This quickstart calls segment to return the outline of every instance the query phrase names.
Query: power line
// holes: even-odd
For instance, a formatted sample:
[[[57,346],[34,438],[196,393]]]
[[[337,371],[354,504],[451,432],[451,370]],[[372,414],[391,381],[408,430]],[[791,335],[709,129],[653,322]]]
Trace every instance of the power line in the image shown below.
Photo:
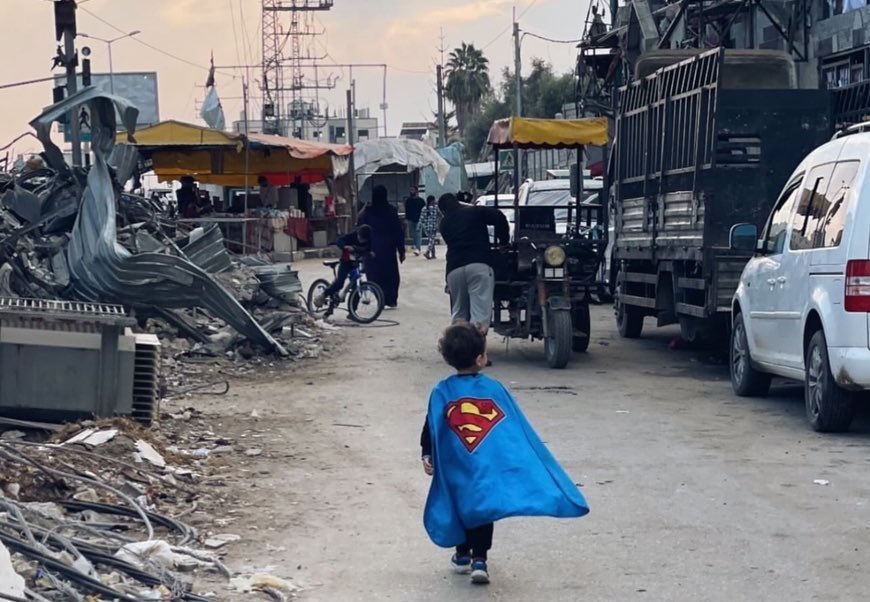
[[[23,86],[38,83],[50,81],[55,80],[57,76],[51,76],[47,77],[29,80],[0,85],[0,89],[5,89]]]
[[[240,52],[238,35],[237,33],[236,20],[233,2],[233,0],[227,0],[229,7],[229,11],[231,18],[232,27],[234,43],[234,46],[237,62],[242,63],[242,53]]]
[[[550,38],[540,35],[525,31],[523,35],[539,39],[545,41],[558,44],[575,44],[583,41],[583,39],[559,40]]]
[[[537,4],[539,0],[532,0],[528,6],[518,15],[518,19],[523,17],[527,13]]]
[[[394,65],[386,64],[387,68],[392,70],[397,71],[414,74],[420,74],[431,75],[431,71],[418,70],[400,67]]]
[[[143,40],[139,36],[130,38],[134,41],[152,50],[177,61],[207,72],[209,71],[209,67],[199,64],[193,62],[166,51]],[[79,6],[79,9],[118,32],[121,33],[128,33],[120,28],[86,8]],[[223,75],[236,79],[236,75],[229,73],[221,73]]]
[[[481,48],[482,51],[488,48],[501,38],[512,29],[513,25],[511,24],[503,30],[494,38],[488,43]],[[517,21],[524,16],[537,4],[539,0],[532,0],[526,7],[517,17]]]

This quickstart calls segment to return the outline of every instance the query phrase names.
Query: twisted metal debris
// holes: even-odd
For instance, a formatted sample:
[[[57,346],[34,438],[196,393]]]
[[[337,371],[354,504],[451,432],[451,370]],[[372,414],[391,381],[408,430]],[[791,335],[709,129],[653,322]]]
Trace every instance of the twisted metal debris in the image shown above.
[[[70,238],[66,256],[72,290],[77,296],[87,300],[119,303],[131,306],[158,306],[166,308],[203,307],[209,310],[255,342],[284,355],[286,351],[242,306],[207,273],[184,257],[150,252],[133,255],[117,242],[116,189],[107,161],[115,143],[116,107],[129,135],[133,135],[137,110],[122,99],[110,96],[93,88],[86,89],[50,107],[31,123],[45,148],[49,167],[61,174],[68,170],[59,148],[50,139],[51,124],[71,112],[76,115],[87,104],[91,116],[94,162],[88,173],[80,207]]]

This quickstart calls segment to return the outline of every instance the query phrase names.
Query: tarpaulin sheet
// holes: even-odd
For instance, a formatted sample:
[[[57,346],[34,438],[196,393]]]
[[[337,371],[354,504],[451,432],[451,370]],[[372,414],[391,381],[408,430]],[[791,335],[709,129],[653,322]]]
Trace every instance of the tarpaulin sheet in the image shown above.
[[[460,142],[454,142],[446,147],[437,149],[437,153],[447,162],[450,167],[447,177],[442,181],[438,181],[437,175],[433,167],[428,167],[423,170],[421,179],[424,186],[426,196],[432,195],[438,198],[445,193],[454,193],[468,188],[468,177],[465,169],[464,148]]]
[[[369,175],[382,167],[395,164],[406,166],[410,170],[421,169],[432,166],[440,183],[444,183],[450,171],[450,165],[431,147],[420,141],[407,139],[380,139],[361,142],[354,147],[354,170],[359,174]]]
[[[339,156],[348,156],[353,152],[353,148],[348,145],[327,144],[287,137],[272,135],[250,133],[247,138],[253,143],[252,148],[258,144],[272,148],[281,148],[286,150],[290,156],[296,159],[312,159],[329,154]]]
[[[558,119],[537,119],[512,117],[494,122],[490,130],[487,143],[496,147],[539,148],[551,148],[555,149],[574,148],[587,145],[594,146],[605,146],[608,142],[608,118],[590,118],[570,120]]]

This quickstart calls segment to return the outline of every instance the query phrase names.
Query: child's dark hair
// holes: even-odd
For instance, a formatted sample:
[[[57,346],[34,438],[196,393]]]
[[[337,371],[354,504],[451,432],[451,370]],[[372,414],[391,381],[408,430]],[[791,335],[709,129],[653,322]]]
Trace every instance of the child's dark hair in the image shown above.
[[[439,350],[443,358],[449,365],[458,370],[465,370],[474,366],[478,357],[486,352],[486,338],[479,328],[469,322],[457,322],[446,329],[439,342]]]
[[[371,226],[365,224],[357,227],[357,234],[359,239],[367,241],[371,239],[372,234],[372,230]]]

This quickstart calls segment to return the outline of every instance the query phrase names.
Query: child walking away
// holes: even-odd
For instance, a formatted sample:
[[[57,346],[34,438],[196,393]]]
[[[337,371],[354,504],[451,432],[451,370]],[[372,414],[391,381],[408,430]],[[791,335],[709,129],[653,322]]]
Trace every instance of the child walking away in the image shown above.
[[[486,362],[486,338],[478,328],[465,321],[449,326],[438,344],[444,360],[458,372],[438,384],[431,393],[427,417],[421,436],[423,470],[433,477],[424,514],[424,525],[433,542],[442,547],[456,547],[451,562],[456,573],[470,574],[473,583],[489,584],[487,556],[492,544],[493,522],[511,516],[546,516],[565,518],[584,516],[590,511],[583,495],[548,450],[527,421],[514,398],[498,381],[481,374]]]
[[[339,293],[353,268],[353,257],[361,258],[371,252],[371,226],[363,225],[351,232],[338,238],[334,244],[341,249],[340,261],[337,274],[333,283],[314,299],[315,308],[320,308],[326,303],[326,299]]]
[[[435,251],[436,242],[440,220],[440,214],[434,195],[427,196],[427,203],[421,215],[418,227],[422,235],[426,236],[428,243],[427,252],[423,255],[428,259],[432,259],[436,258]]]

